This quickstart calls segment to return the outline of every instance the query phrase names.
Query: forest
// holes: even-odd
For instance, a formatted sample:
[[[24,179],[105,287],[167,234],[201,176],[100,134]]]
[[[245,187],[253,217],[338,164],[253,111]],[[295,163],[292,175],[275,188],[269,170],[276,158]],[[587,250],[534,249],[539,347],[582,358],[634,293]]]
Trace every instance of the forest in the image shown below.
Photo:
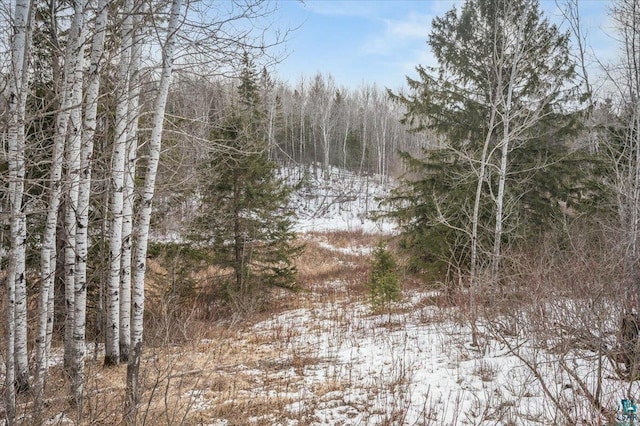
[[[264,425],[403,424],[636,424],[633,402],[640,389],[640,0],[612,0],[608,12],[617,61],[602,62],[589,42],[578,0],[557,1],[562,23],[550,21],[537,0],[466,0],[433,19],[425,48],[432,51],[437,66],[415,64],[416,75],[399,91],[372,84],[346,88],[328,74],[311,72],[295,81],[280,81],[276,69],[291,29],[277,28],[278,2],[265,0],[210,1],[204,0],[8,0],[0,5],[0,172],[2,177],[0,250],[2,363],[1,412],[6,425],[163,424]],[[301,230],[302,221],[324,219],[335,226],[340,215],[394,226],[376,231],[330,228]],[[439,377],[441,370],[454,368],[456,378]]]

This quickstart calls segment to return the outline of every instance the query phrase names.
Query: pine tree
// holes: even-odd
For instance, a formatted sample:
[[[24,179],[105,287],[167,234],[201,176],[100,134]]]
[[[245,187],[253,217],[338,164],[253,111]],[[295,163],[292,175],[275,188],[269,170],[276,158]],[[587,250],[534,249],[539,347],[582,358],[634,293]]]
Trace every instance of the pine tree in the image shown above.
[[[301,249],[293,244],[295,236],[291,228],[293,212],[287,207],[290,190],[282,179],[277,178],[277,164],[268,159],[268,140],[265,129],[268,124],[258,91],[257,74],[250,58],[245,54],[240,83],[238,87],[239,100],[230,115],[212,134],[212,139],[223,145],[226,151],[213,156],[209,164],[209,173],[204,175],[201,184],[202,200],[201,213],[194,223],[194,237],[211,245],[214,250],[218,265],[233,270],[233,276],[225,285],[225,295],[242,309],[243,303],[256,297],[262,297],[266,288],[274,286],[294,288],[296,269],[292,262]]]

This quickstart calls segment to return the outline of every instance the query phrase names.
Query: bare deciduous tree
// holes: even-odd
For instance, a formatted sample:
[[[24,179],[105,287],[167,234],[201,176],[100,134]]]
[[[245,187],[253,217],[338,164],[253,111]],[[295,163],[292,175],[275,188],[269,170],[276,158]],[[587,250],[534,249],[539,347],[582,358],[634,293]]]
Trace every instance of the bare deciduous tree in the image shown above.
[[[140,208],[139,221],[135,227],[136,241],[136,247],[133,260],[135,267],[132,291],[131,342],[132,352],[129,357],[127,372],[127,383],[125,404],[127,418],[135,420],[136,409],[139,399],[139,367],[142,354],[143,334],[144,325],[143,321],[144,307],[144,286],[148,240],[156,178],[160,156],[162,136],[164,125],[164,117],[172,74],[177,34],[179,27],[183,4],[183,0],[172,0],[167,30],[162,53],[162,62],[163,66],[153,111],[152,131],[149,142],[149,156],[146,166],[145,177]]]
[[[30,55],[30,36],[31,2],[23,0],[16,0],[12,19],[11,66],[8,88],[8,125],[7,138],[9,173],[8,193],[10,206],[10,259],[6,278],[7,286],[7,310],[6,341],[7,347],[5,357],[6,366],[5,381],[6,418],[10,425],[15,424],[15,389],[23,391],[29,388],[29,373],[27,361],[26,272],[25,258],[26,244],[26,216],[22,202],[24,189],[25,169],[25,120],[26,100],[28,92],[28,63]]]

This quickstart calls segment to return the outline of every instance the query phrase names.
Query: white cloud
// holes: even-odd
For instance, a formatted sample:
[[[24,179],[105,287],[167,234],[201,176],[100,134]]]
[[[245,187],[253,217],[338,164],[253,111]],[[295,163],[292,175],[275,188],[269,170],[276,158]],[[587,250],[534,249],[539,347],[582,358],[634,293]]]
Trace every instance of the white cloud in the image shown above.
[[[381,19],[380,21],[384,24],[383,31],[370,37],[365,42],[362,49],[364,54],[391,55],[397,55],[410,48],[415,48],[416,44],[426,47],[424,44],[428,37],[431,29],[432,15],[420,14],[411,11],[404,19]]]
[[[392,20],[388,19],[384,20],[386,27],[386,36],[389,37],[405,39],[415,39],[426,40],[430,32],[433,16],[424,14],[410,13],[408,17],[404,20]]]

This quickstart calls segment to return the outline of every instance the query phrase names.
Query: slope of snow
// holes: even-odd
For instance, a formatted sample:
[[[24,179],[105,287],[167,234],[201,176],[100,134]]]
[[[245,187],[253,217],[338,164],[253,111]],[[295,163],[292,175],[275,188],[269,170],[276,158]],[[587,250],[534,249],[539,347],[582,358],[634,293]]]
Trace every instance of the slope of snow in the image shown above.
[[[388,194],[392,184],[380,176],[359,176],[353,173],[333,167],[325,173],[318,167],[314,169],[312,165],[280,169],[280,174],[295,189],[291,198],[290,207],[296,211],[297,220],[294,229],[299,232],[322,231],[362,231],[368,233],[393,233],[396,226],[389,220],[374,220],[373,215],[381,210],[380,200]]]
[[[640,395],[640,384],[619,380],[611,360],[588,348],[564,348],[562,355],[542,346],[523,331],[494,335],[488,324],[476,324],[484,335],[482,348],[471,347],[469,320],[456,308],[442,308],[429,303],[434,294],[424,290],[405,291],[401,302],[393,306],[389,313],[373,313],[366,300],[351,294],[344,281],[332,281],[295,296],[303,299],[299,307],[273,316],[251,327],[240,336],[252,350],[271,354],[267,361],[244,365],[242,358],[234,368],[249,378],[252,386],[230,397],[220,396],[209,400],[210,389],[194,389],[186,394],[198,411],[236,403],[236,399],[245,398],[249,401],[268,401],[279,407],[250,419],[251,424],[299,426],[362,425],[560,425],[568,424],[595,425],[608,424],[621,398]],[[392,233],[397,231],[392,223],[372,220],[372,213],[380,209],[379,200],[387,194],[392,185],[375,176],[362,177],[333,168],[325,175],[311,167],[283,168],[280,173],[295,189],[290,206],[297,214],[296,230],[303,233],[318,231],[360,231],[370,233]],[[342,254],[369,256],[371,247],[334,247],[324,240],[316,243],[321,247]],[[233,418],[208,418],[209,424],[222,425],[236,424]],[[589,393],[597,395],[606,413],[600,412],[589,399]],[[248,342],[261,341],[258,349]]]

